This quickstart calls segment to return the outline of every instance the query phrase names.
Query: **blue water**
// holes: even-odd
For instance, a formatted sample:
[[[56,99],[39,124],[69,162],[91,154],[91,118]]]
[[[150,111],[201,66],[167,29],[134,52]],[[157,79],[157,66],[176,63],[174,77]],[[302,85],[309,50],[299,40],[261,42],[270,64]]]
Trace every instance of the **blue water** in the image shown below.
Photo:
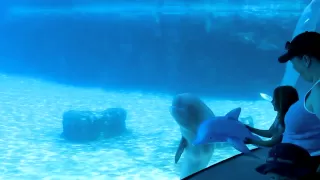
[[[221,0],[200,2],[191,0],[186,3],[179,1],[163,1],[147,2],[115,3],[108,1],[99,4],[83,0],[68,2],[51,2],[25,1],[19,0],[0,7],[4,10],[0,17],[0,72],[34,77],[65,84],[85,87],[89,86],[112,90],[120,88],[171,93],[191,92],[228,99],[260,99],[259,92],[272,93],[273,88],[281,81],[285,66],[277,64],[276,58],[283,52],[284,42],[290,39],[300,14],[305,6],[304,2],[299,1],[295,3],[284,1],[263,1],[243,0],[238,2]]]
[[[179,128],[170,115],[168,110],[172,96],[164,94],[155,94],[140,92],[107,92],[100,89],[87,89],[61,85],[23,77],[15,77],[0,75],[0,115],[1,119],[0,128],[0,143],[1,179],[22,179],[26,180],[47,179],[75,180],[80,179],[112,179],[116,180],[131,179],[165,179],[169,180],[178,179],[179,165],[174,165],[174,155],[180,139]],[[70,109],[83,110],[103,110],[112,107],[124,107],[128,112],[127,126],[131,133],[122,136],[81,145],[69,143],[59,137],[62,130],[62,113]],[[257,127],[264,128],[269,126],[272,122],[275,114],[272,109],[270,103],[266,101],[242,101],[216,100],[203,97],[208,106],[218,115],[223,115],[231,109],[240,106],[244,108],[241,116],[252,116]],[[216,148],[211,164],[215,163],[239,153],[231,147]]]
[[[176,1],[165,1],[125,3],[110,3],[92,4],[83,0],[68,2],[52,1],[19,1],[2,3],[0,9],[0,179],[13,180],[88,180],[150,180],[154,179],[169,180],[179,179],[179,169],[183,159],[178,164],[174,164],[174,157],[181,135],[178,126],[169,113],[169,109],[174,93],[190,92],[200,96],[216,115],[222,115],[237,107],[242,107],[241,117],[252,116],[255,127],[265,129],[271,125],[275,116],[271,103],[258,96],[260,92],[270,94],[275,86],[279,84],[284,71],[284,66],[277,65],[276,58],[283,50],[283,43],[290,38],[297,19],[305,5],[299,1],[295,3],[284,1],[258,1],[248,0],[210,1],[183,3]],[[116,107],[125,109],[128,114],[126,122],[129,132],[117,137],[81,144],[70,143],[60,137],[62,130],[62,114],[69,110],[87,110],[98,111]],[[210,165],[239,154],[233,147],[225,145],[216,147]]]

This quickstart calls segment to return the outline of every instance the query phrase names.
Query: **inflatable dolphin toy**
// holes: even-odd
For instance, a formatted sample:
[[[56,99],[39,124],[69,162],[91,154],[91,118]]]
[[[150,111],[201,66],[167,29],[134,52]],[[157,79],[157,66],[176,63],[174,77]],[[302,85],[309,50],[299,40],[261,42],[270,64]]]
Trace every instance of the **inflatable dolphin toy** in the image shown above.
[[[241,108],[237,108],[232,110],[224,116],[217,116],[207,120],[202,123],[201,124],[198,129],[196,138],[193,142],[193,145],[197,146],[198,145],[209,144],[217,142],[227,142],[231,144],[234,148],[243,153],[247,155],[256,157],[251,152],[244,142],[246,138],[262,140],[259,137],[252,134],[243,123],[238,120],[239,116],[241,112]]]

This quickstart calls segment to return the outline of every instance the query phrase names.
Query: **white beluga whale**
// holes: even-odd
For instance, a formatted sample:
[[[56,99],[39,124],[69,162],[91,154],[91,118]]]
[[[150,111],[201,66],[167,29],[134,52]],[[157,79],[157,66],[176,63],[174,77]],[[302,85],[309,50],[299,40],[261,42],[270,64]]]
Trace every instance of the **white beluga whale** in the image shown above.
[[[184,178],[190,175],[207,167],[210,161],[214,151],[214,144],[206,144],[195,146],[192,145],[193,140],[196,138],[197,132],[200,125],[204,120],[209,119],[215,117],[213,112],[211,111],[209,107],[196,96],[191,94],[185,93],[176,96],[173,100],[171,108],[170,107],[171,114],[180,127],[181,135],[181,140],[175,155],[175,163],[178,163],[182,154],[183,156],[180,173],[180,179]]]
[[[249,149],[244,142],[246,138],[257,139],[262,140],[257,136],[253,135],[246,127],[243,123],[238,120],[239,116],[241,112],[241,108],[236,108],[227,113],[225,116],[217,116],[206,120],[201,123],[197,132],[197,136],[193,142],[193,145],[197,146],[200,145],[210,144],[218,142],[227,142],[231,144],[234,148],[243,153],[247,155],[255,157]]]

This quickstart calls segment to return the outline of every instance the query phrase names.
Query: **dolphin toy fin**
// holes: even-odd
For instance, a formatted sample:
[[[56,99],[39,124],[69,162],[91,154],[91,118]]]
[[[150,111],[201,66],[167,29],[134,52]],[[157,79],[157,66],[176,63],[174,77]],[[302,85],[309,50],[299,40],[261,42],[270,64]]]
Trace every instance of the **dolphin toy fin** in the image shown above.
[[[237,150],[246,154],[246,153],[250,153],[251,152],[248,148],[244,143],[244,142],[239,139],[233,138],[228,138],[227,141],[229,143]]]
[[[241,112],[241,110],[240,106],[239,108],[236,108],[232,110],[225,115],[227,118],[227,119],[232,120],[236,120],[237,122]]]
[[[250,150],[244,143],[244,142],[239,139],[232,138],[228,138],[227,141],[228,142],[237,150],[250,157],[251,157],[258,159],[262,159],[261,158],[253,154]]]

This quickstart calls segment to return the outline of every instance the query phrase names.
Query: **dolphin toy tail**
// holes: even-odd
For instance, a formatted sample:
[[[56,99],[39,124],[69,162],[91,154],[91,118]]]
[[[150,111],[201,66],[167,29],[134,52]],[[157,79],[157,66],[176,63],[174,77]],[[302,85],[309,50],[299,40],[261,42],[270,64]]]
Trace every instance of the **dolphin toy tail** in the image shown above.
[[[242,140],[234,138],[228,138],[227,141],[228,142],[237,150],[243,153],[244,155],[255,158],[256,159],[261,159],[261,158],[253,154],[249,149],[244,143]]]

